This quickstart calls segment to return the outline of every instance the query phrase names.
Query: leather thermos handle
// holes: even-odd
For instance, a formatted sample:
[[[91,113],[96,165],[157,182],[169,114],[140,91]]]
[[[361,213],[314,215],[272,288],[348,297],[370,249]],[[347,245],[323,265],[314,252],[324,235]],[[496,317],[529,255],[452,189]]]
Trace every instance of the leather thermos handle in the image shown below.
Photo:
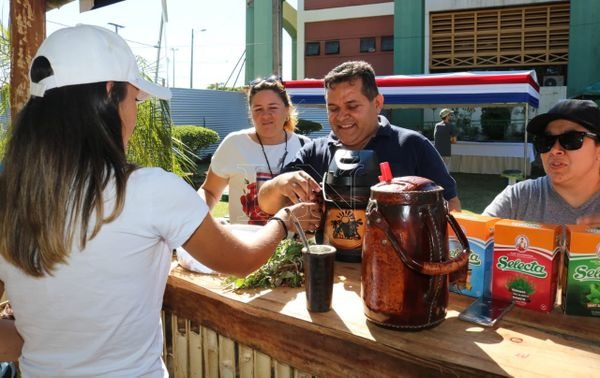
[[[421,261],[414,259],[407,254],[401,246],[398,240],[385,219],[376,206],[369,206],[367,213],[370,222],[382,230],[391,244],[398,256],[407,266],[413,270],[426,275],[440,275],[449,274],[458,270],[463,267],[468,263],[470,251],[466,237],[453,216],[447,212],[446,217],[452,228],[456,234],[463,248],[462,252],[449,260],[442,262],[431,262]]]

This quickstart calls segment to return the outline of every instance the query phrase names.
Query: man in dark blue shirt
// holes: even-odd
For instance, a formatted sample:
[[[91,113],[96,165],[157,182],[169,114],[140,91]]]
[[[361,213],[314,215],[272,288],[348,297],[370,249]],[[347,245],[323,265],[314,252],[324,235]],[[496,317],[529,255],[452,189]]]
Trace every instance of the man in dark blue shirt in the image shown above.
[[[328,118],[332,131],[328,137],[314,140],[306,144],[298,153],[295,160],[286,166],[284,173],[263,184],[259,193],[259,205],[264,212],[273,213],[290,202],[313,201],[320,190],[321,177],[327,170],[336,149],[342,147],[351,150],[362,150],[367,149],[375,151],[379,161],[389,163],[394,177],[413,175],[429,178],[444,188],[444,197],[448,202],[449,210],[461,210],[461,205],[457,196],[456,183],[447,170],[441,157],[430,141],[417,132],[391,125],[385,117],[379,115],[385,101],[377,88],[374,69],[368,63],[361,61],[351,61],[340,64],[324,77]]]

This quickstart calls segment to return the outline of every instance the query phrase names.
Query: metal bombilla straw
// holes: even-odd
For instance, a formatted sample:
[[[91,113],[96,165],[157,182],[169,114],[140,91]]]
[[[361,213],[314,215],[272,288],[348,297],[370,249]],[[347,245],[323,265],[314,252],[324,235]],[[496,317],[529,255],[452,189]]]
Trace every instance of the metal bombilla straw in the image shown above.
[[[309,244],[305,234],[298,219],[297,218],[290,210],[286,208],[285,211],[287,212],[291,219],[293,224],[294,224],[296,231],[300,237],[301,240],[308,253],[310,250]]]

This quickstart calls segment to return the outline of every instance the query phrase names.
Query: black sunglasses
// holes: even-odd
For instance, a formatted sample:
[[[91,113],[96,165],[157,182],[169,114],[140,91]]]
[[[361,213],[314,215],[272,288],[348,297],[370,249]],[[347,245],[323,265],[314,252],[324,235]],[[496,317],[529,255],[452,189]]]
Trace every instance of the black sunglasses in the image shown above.
[[[550,151],[558,139],[560,145],[566,150],[577,150],[581,148],[585,137],[589,137],[597,141],[598,141],[598,135],[593,133],[582,131],[570,131],[565,133],[557,135],[543,134],[535,136],[533,142],[535,148],[538,153],[546,153]]]
[[[249,84],[250,87],[254,87],[260,84],[265,83],[273,83],[280,82],[280,78],[275,75],[272,75],[267,78],[257,78],[251,81]]]

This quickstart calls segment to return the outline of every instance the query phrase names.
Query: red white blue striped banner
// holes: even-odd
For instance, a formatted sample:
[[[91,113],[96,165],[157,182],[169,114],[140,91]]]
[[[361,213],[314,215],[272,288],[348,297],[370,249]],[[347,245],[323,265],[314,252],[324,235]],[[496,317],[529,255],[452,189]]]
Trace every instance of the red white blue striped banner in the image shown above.
[[[380,91],[384,96],[384,105],[391,106],[412,108],[428,106],[436,107],[454,105],[469,105],[476,106],[486,104],[519,104],[526,103],[537,108],[539,104],[539,88],[535,71],[491,71],[489,72],[467,72],[419,75],[398,75],[377,77],[376,81]],[[325,105],[323,80],[313,79],[298,80],[285,81],[284,84],[295,105]]]

